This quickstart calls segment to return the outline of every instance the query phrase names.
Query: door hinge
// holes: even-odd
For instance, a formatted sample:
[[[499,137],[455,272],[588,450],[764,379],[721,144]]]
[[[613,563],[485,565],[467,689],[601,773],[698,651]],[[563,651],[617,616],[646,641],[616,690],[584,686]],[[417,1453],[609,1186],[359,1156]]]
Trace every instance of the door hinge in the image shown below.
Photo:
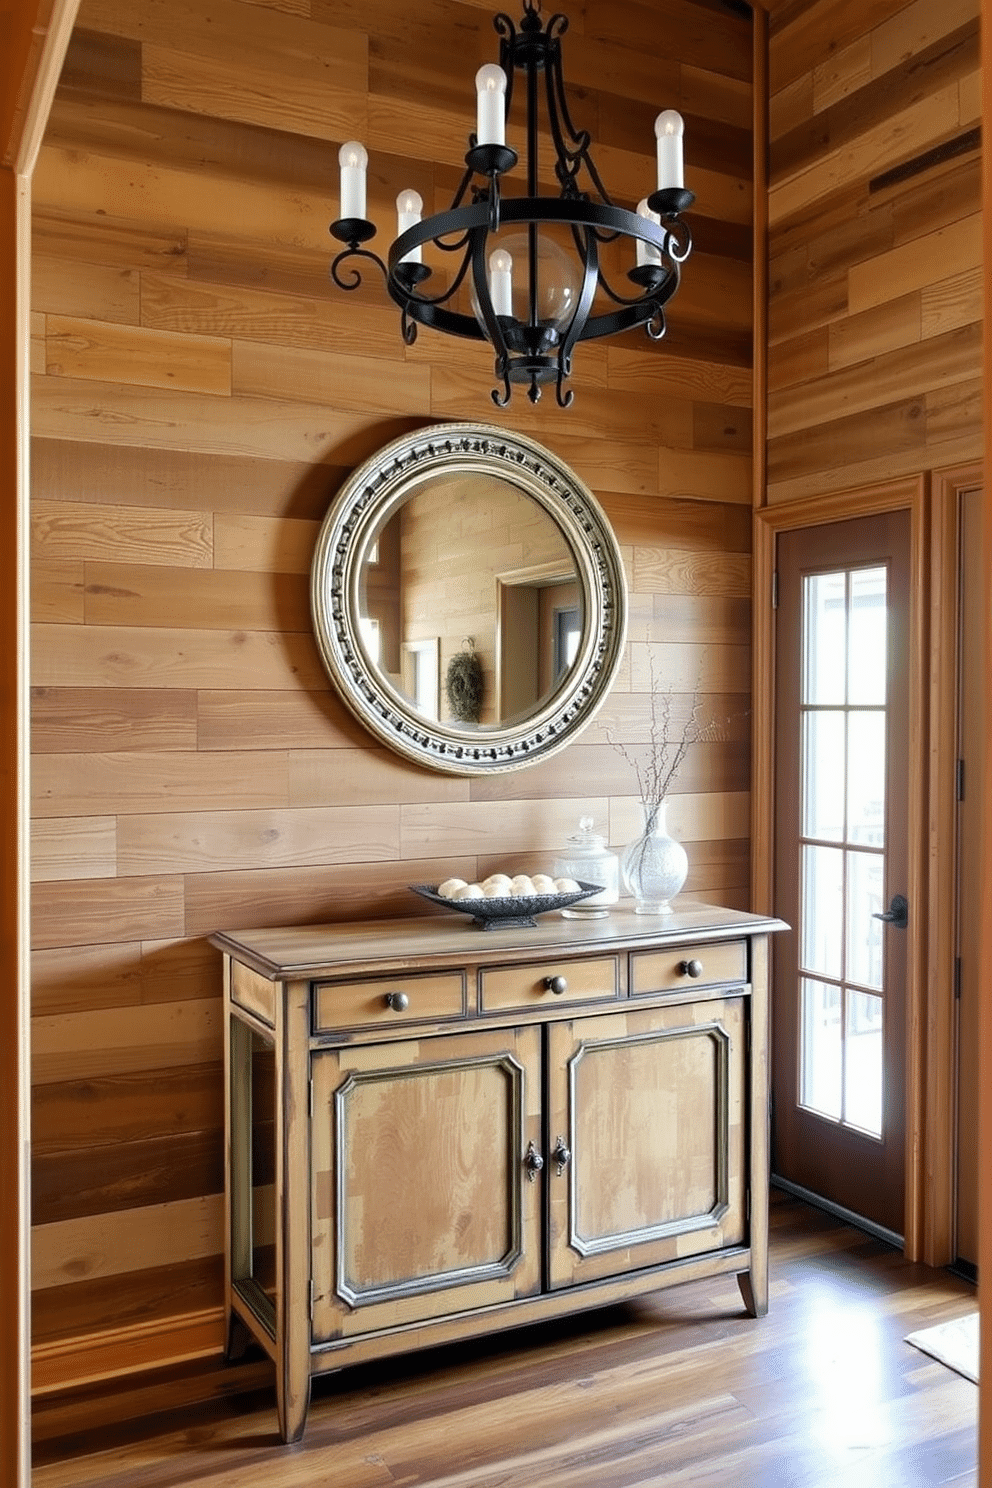
[[[773,609],[777,609],[779,602],[779,578],[778,571],[774,570],[771,577],[771,605]]]
[[[955,957],[953,982],[954,984],[954,996],[955,1000],[960,999],[962,987],[962,965],[960,956]]]
[[[307,1109],[308,1118],[312,1120],[313,1112],[313,1077],[311,1072],[308,1076]]]
[[[750,1188],[748,1188],[746,1192],[746,1218],[749,1223],[751,1219],[752,1205],[752,1197]]]
[[[963,759],[959,758],[956,763],[956,799],[960,802],[965,799],[965,763]]]
[[[309,1284],[309,1316],[312,1324],[314,1314],[315,1300],[315,1284],[312,1277]]]

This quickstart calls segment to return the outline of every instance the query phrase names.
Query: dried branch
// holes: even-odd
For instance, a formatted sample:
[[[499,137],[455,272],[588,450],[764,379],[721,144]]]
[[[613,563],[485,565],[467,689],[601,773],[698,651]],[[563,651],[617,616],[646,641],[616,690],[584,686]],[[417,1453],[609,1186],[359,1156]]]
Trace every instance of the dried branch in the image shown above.
[[[673,737],[674,694],[660,686],[655,655],[650,656],[651,714],[648,742],[645,751],[637,751],[616,738],[610,729],[605,730],[608,741],[634,772],[642,800],[647,808],[656,808],[671,791],[684,763],[690,745],[702,742],[715,742],[726,738],[733,714],[722,720],[711,720],[704,725],[701,721],[703,703],[702,684],[703,660],[701,656],[692,698],[690,713],[680,733]]]

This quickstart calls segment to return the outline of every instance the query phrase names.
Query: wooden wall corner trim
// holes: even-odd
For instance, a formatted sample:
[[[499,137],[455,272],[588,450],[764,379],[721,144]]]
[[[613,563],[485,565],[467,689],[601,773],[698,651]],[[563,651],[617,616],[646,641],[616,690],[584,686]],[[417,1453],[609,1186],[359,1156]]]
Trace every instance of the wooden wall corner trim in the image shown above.
[[[752,354],[753,426],[753,472],[752,499],[755,507],[763,507],[767,501],[767,400],[768,378],[768,164],[769,138],[768,79],[768,14],[759,4],[753,7],[753,215],[753,350]]]
[[[14,392],[4,398],[0,420],[0,507],[3,513],[0,546],[0,635],[3,643],[0,664],[0,876],[6,888],[0,905],[0,977],[9,994],[3,998],[0,1031],[0,1283],[8,1303],[0,1315],[0,1481],[26,1484],[29,1470],[26,1422],[27,1378],[29,1051],[27,988],[28,953],[26,679],[26,461],[27,316],[21,305],[27,283],[28,184],[10,170],[0,170],[0,361],[4,373],[2,384]]]
[[[39,23],[44,11],[49,10],[47,23],[37,24],[33,33],[31,50],[26,58],[22,82],[23,99],[21,116],[14,120],[13,158],[15,172],[29,178],[34,171],[55,93],[81,0],[39,0],[35,7]]]
[[[224,1346],[224,1314],[221,1306],[188,1314],[174,1316],[83,1336],[65,1338],[32,1347],[32,1396],[36,1397],[132,1373],[222,1353]]]
[[[80,0],[33,0],[19,8],[16,21],[0,42],[0,93],[14,104],[4,114],[4,165],[0,170],[0,359],[4,392],[0,411],[0,507],[3,514],[0,536],[0,801],[0,876],[6,888],[0,907],[0,977],[7,990],[0,1019],[0,1286],[7,1301],[0,1323],[0,1481],[26,1488],[30,1478],[28,1300],[29,1209],[28,1194],[29,1099],[28,774],[28,561],[27,522],[30,342],[30,178]]]

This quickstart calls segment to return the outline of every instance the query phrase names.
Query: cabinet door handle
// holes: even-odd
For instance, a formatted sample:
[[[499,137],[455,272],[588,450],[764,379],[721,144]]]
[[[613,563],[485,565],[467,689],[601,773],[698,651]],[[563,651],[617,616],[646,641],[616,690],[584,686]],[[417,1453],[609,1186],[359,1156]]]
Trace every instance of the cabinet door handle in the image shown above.
[[[687,975],[692,978],[695,979],[701,976],[703,971],[703,963],[699,960],[694,958],[690,960],[684,960],[678,963],[677,970],[680,975]]]
[[[409,997],[404,991],[391,991],[385,995],[385,1004],[393,1011],[399,1013],[405,1012],[409,1006]]]
[[[552,1154],[552,1158],[557,1165],[557,1176],[561,1176],[565,1168],[571,1159],[571,1152],[565,1143],[563,1138],[559,1135],[556,1139],[556,1144]]]
[[[550,991],[555,995],[563,995],[567,990],[568,984],[566,978],[561,975],[553,975],[544,977],[544,988]]]
[[[524,1164],[528,1171],[528,1180],[532,1183],[536,1180],[536,1176],[544,1168],[544,1160],[532,1141],[528,1145],[524,1160]]]

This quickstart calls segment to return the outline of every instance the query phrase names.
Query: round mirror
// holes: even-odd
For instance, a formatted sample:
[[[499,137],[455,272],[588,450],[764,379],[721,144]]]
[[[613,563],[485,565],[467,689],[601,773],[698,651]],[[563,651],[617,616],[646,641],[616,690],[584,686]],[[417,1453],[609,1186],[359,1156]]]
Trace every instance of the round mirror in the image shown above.
[[[608,692],[622,655],[627,607],[622,562],[611,528],[594,497],[562,462],[535,442],[490,426],[443,424],[394,441],[357,471],[341,489],[320,530],[312,567],[311,601],[315,633],[325,665],[348,706],[374,734],[409,759],[451,773],[478,774],[517,768],[558,751],[589,721]]]

